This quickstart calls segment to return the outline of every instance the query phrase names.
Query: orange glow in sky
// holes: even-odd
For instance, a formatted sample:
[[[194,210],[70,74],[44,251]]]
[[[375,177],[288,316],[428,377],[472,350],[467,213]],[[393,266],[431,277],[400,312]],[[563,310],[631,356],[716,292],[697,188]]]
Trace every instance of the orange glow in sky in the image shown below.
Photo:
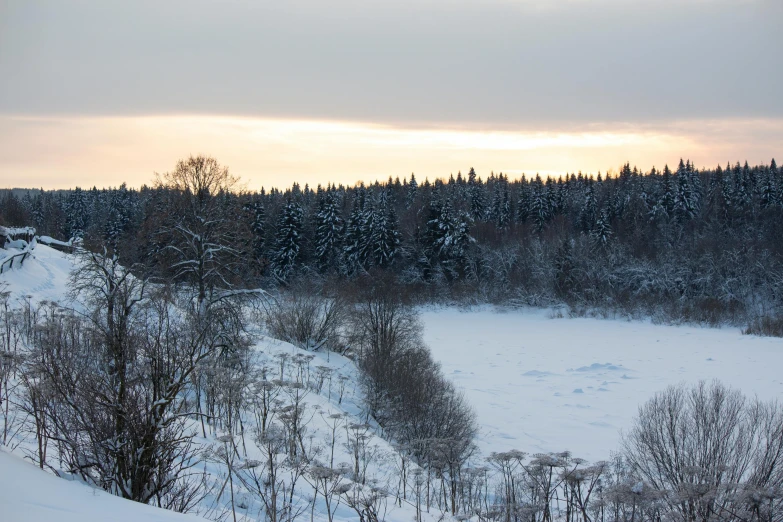
[[[485,178],[491,170],[517,177],[523,173],[559,174],[578,171],[593,172],[616,169],[626,160],[646,171],[652,166],[675,165],[681,156],[691,159],[698,166],[724,165],[728,162],[768,163],[775,143],[783,143],[783,122],[772,120],[682,122],[661,127],[651,126],[595,125],[573,131],[566,128],[538,131],[522,129],[495,130],[440,128],[407,128],[352,122],[249,118],[245,117],[172,115],[168,116],[83,117],[46,117],[0,116],[0,187],[35,187],[52,188],[116,186],[123,182],[136,187],[152,181],[155,173],[172,169],[178,159],[194,154],[212,155],[244,181],[248,189],[290,186],[293,181],[313,186],[332,182],[348,184],[408,176],[413,171],[419,180],[442,178],[473,167]]]

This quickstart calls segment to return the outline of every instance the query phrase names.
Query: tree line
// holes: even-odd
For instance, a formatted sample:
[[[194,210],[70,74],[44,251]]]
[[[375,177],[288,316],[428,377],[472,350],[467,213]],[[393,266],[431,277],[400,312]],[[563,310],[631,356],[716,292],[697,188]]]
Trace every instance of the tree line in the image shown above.
[[[641,171],[626,163],[616,175],[567,174],[558,178],[535,176],[514,179],[492,172],[484,181],[474,170],[444,179],[418,181],[415,176],[347,187],[342,185],[248,191],[235,179],[221,192],[194,196],[208,199],[218,218],[209,234],[225,236],[232,249],[210,252],[207,238],[193,237],[191,247],[232,268],[220,273],[259,286],[287,285],[300,278],[327,277],[347,279],[387,270],[397,275],[398,283],[414,289],[421,299],[542,305],[566,304],[574,314],[595,312],[653,316],[666,321],[742,324],[754,333],[783,334],[783,243],[779,239],[783,216],[783,175],[773,159],[769,165],[738,164],[702,170],[682,159],[676,169]],[[187,234],[190,225],[171,226],[187,218],[175,195],[180,188],[158,182],[138,190],[128,188],[55,191],[3,191],[0,223],[33,225],[43,234],[104,244],[130,262],[155,261],[160,276],[177,277],[196,267],[180,265],[172,269],[171,257],[178,255],[167,243],[173,234]],[[197,157],[180,163],[196,163],[217,172],[223,169],[213,158]]]

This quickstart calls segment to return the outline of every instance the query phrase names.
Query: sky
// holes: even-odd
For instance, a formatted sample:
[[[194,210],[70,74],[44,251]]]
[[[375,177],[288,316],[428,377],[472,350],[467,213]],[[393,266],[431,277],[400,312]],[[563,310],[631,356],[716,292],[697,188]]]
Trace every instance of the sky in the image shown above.
[[[0,187],[21,186],[47,187],[141,185],[192,153],[214,156],[252,189],[301,183],[353,182],[409,176],[436,178],[462,171],[551,174],[616,170],[627,160],[645,170],[687,157],[701,167],[740,161],[766,163],[783,152],[783,3],[779,0],[421,0],[374,1],[262,0],[78,1],[0,0]]]

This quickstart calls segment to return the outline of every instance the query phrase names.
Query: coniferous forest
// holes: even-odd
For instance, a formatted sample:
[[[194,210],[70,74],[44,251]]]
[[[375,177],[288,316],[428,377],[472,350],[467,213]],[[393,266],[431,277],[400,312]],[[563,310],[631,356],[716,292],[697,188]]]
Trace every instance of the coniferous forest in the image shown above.
[[[209,199],[209,217],[194,221],[178,196],[182,188],[159,179],[140,188],[79,188],[55,191],[19,189],[0,191],[0,225],[34,225],[38,234],[66,241],[73,238],[114,253],[128,266],[145,266],[154,276],[171,280],[187,278],[190,271],[215,266],[212,276],[251,287],[293,286],[299,280],[333,282],[386,272],[423,302],[478,303],[487,302],[536,306],[566,305],[570,314],[605,314],[650,317],[659,321],[739,325],[753,333],[783,335],[783,174],[773,159],[769,164],[700,168],[682,159],[676,167],[642,171],[626,163],[615,175],[571,173],[557,178],[532,175],[513,178],[502,173],[461,173],[433,181],[410,176],[372,184],[311,186],[249,190],[213,158],[193,157],[178,163],[173,172],[192,169],[223,176],[220,188],[195,195],[198,201]],[[202,266],[195,268],[176,259],[196,257]],[[193,256],[171,245],[184,244]]]

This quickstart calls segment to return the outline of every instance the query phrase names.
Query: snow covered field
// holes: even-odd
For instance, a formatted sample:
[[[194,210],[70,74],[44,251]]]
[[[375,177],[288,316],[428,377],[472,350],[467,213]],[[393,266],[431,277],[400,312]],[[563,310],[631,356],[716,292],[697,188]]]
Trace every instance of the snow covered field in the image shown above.
[[[748,395],[757,395],[762,399],[783,398],[783,339],[743,336],[737,328],[712,329],[688,326],[668,326],[620,320],[582,319],[551,319],[551,312],[542,310],[500,311],[487,307],[465,311],[449,308],[423,310],[422,318],[425,328],[425,340],[447,375],[462,389],[477,412],[480,426],[479,446],[483,453],[516,449],[530,453],[569,450],[576,456],[592,461],[607,459],[619,444],[619,431],[630,426],[640,404],[670,384],[716,378]]]

